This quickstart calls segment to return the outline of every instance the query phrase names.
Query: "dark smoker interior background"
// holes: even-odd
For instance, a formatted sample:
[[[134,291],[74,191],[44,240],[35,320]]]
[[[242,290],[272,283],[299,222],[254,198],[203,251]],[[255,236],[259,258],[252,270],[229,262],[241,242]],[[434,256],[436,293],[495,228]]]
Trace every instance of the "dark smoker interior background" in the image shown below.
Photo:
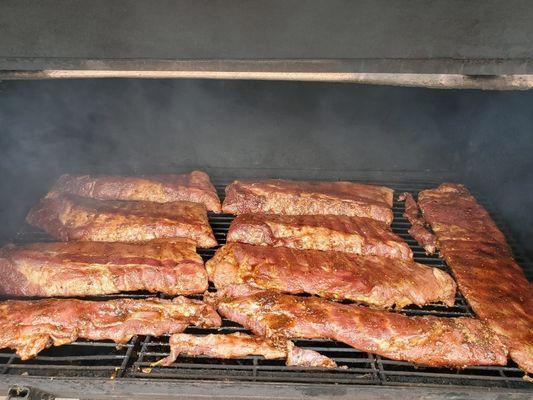
[[[464,182],[492,201],[531,258],[533,251],[533,92],[487,92],[365,86],[346,84],[242,81],[163,80],[62,80],[57,81],[20,81],[0,82],[0,165],[1,169],[0,238],[5,242],[16,232],[29,208],[49,187],[57,176],[68,171],[82,172],[117,173],[172,171],[180,167],[275,168],[261,174],[276,176],[298,176],[298,169],[311,169],[317,178],[325,170],[354,170],[391,171],[396,179],[403,172],[423,171],[427,179],[453,178]]]

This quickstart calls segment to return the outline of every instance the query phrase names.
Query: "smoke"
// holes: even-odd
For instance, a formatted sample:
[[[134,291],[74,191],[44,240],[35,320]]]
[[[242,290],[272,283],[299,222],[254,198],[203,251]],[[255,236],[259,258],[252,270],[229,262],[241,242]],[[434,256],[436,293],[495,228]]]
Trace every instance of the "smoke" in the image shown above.
[[[56,177],[65,172],[130,173],[171,172],[181,168],[200,167],[213,171],[223,168],[242,168],[245,174],[320,178],[357,177],[355,172],[340,174],[334,171],[386,171],[376,176],[397,178],[405,173],[438,182],[444,179],[463,180],[492,201],[523,246],[533,254],[532,187],[533,114],[530,110],[533,103],[533,92],[514,92],[444,91],[410,88],[376,87],[345,84],[237,81],[167,80],[65,80],[61,81],[13,81],[0,83],[0,160],[2,197],[0,201],[1,235],[6,240],[18,229],[29,207],[45,192]]]
[[[533,93],[493,92],[488,96],[484,93],[474,93],[462,100],[462,107],[471,110],[471,117],[464,120],[468,134],[468,142],[466,147],[465,179],[495,206],[496,216],[501,220],[500,225],[509,225],[521,247],[525,248],[530,258],[533,253],[533,214],[530,210],[533,205],[533,159],[531,155],[533,150],[533,114],[531,108]]]

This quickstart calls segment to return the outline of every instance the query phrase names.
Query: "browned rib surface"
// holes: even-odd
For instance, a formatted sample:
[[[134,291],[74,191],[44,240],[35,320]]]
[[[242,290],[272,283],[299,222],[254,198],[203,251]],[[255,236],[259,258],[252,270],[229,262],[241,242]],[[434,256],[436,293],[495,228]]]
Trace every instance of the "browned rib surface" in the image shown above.
[[[84,296],[110,294],[119,292],[144,290],[172,295],[202,293],[208,288],[207,276],[202,259],[196,252],[195,244],[192,240],[176,238],[156,240],[137,244],[94,242],[74,242],[38,243],[21,246],[8,245],[0,250],[0,268],[4,276],[0,281],[0,294],[15,296]]]
[[[264,291],[242,285],[227,287],[209,298],[223,316],[244,326],[255,334],[268,337],[275,341],[291,338],[324,338],[341,341],[362,351],[378,354],[392,359],[413,362],[433,366],[503,365],[507,363],[508,349],[498,336],[493,333],[482,321],[471,318],[443,318],[431,316],[420,316],[410,317],[400,314],[353,305],[341,304],[316,297],[301,297],[284,294],[274,291]]]
[[[410,193],[405,193],[400,196],[400,200],[405,200],[405,211],[404,215],[409,221],[411,225],[408,232],[425,250],[427,254],[434,254],[436,250],[436,236],[426,228],[424,219],[421,216],[416,202]]]
[[[441,255],[451,268],[461,291],[468,301],[475,313],[482,319],[496,332],[508,339],[512,359],[525,371],[533,374],[533,285],[528,281],[519,265],[512,259],[512,253],[503,234],[497,227],[487,212],[475,199],[464,186],[448,183],[440,186],[436,189],[422,191],[419,195],[419,204],[425,218],[437,236]]]
[[[315,215],[324,214],[354,216],[370,218],[384,222],[390,226],[393,219],[393,214],[391,209],[393,202],[393,190],[385,187],[348,182],[308,182],[270,179],[261,181],[236,181],[226,187],[226,197],[223,204],[223,211],[230,214],[260,213],[294,215]]]
[[[208,175],[201,171],[193,171],[187,174],[174,174],[143,176],[110,176],[76,175],[66,174],[61,176],[56,183],[52,191],[65,192],[80,196],[93,198],[101,200],[112,200],[149,201],[162,203],[178,201],[187,201],[204,204],[207,209],[218,213],[221,212],[221,204],[215,189],[211,183]]]
[[[116,242],[133,242],[164,238],[184,237],[195,240],[199,247],[213,247],[217,244],[207,218],[207,213],[204,206],[190,202],[181,202],[159,203],[139,201],[97,200],[63,193],[51,192],[36,205],[27,216],[28,223],[40,227],[56,238],[63,241],[76,240]]]
[[[400,308],[410,304],[423,305],[428,303],[441,301],[450,306],[454,305],[455,295],[455,283],[449,275],[436,268],[427,267],[416,262],[373,256],[360,256],[338,252],[306,250],[297,250],[280,247],[258,246],[236,243],[230,243],[218,249],[213,258],[206,263],[209,278],[219,289],[229,285],[245,283],[264,289],[273,289],[293,294],[308,293],[339,300],[346,299],[379,307],[386,308],[394,306]]]
[[[287,341],[287,356],[286,365],[290,366],[307,367],[334,368],[338,367],[337,366],[336,362],[330,358],[319,353],[313,350],[301,348],[294,345],[292,341]]]
[[[79,338],[91,340],[112,340],[118,343],[126,343],[135,335],[148,335],[159,336],[166,333],[175,333],[183,331],[188,325],[203,327],[217,327],[221,325],[221,319],[212,307],[198,300],[191,300],[184,297],[178,297],[172,300],[153,298],[140,300],[132,299],[122,299],[99,302],[68,299],[51,299],[31,301],[12,300],[0,302],[0,348],[13,348],[23,360],[33,357],[47,347],[71,343]]]
[[[340,251],[362,255],[373,255],[404,259],[407,260],[412,259],[412,252],[407,243],[391,231],[384,224],[368,218],[327,215],[286,215],[264,214],[245,214],[237,216],[232,222],[227,235],[227,242],[238,242],[259,245],[280,246],[303,250],[310,249],[326,251]]]
[[[169,342],[171,350],[169,356],[153,364],[165,366],[171,365],[181,353],[188,356],[206,356],[212,358],[226,359],[239,358],[253,355],[262,356],[266,359],[287,359],[287,365],[307,367],[322,367],[327,368],[336,367],[336,363],[331,359],[312,350],[297,348],[289,341],[284,345],[277,345],[267,338],[249,335],[237,332],[230,334],[211,334],[203,336],[198,336],[190,334],[175,334],[171,336]]]

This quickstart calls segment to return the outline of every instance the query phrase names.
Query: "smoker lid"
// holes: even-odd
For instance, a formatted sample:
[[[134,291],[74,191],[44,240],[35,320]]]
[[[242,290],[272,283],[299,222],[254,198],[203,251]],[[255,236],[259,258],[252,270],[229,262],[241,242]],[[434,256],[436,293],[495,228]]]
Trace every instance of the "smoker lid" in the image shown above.
[[[211,1],[139,2],[94,0],[90,2],[64,0],[35,2],[20,0],[0,4],[0,78],[99,77],[165,77],[342,81],[441,87],[524,88],[533,85],[533,23],[533,3],[526,1],[490,1],[478,2],[450,1],[428,2],[421,1],[393,2],[384,0],[342,1],[242,1],[227,2]]]

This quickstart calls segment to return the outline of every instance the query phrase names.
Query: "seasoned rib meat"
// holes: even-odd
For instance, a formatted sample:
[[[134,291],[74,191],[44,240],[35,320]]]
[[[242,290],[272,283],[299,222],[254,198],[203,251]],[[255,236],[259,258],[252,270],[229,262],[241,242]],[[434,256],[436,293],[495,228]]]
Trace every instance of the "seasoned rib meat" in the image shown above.
[[[221,319],[212,307],[198,300],[191,300],[184,297],[178,297],[172,300],[153,298],[140,300],[134,299],[121,299],[98,302],[69,299],[51,299],[31,301],[12,300],[0,302],[0,348],[13,348],[23,360],[31,358],[47,347],[71,343],[79,338],[91,340],[112,340],[118,343],[126,343],[135,335],[148,335],[159,336],[163,334],[182,332],[188,325],[203,327],[217,327],[221,325]]]
[[[221,204],[215,189],[206,173],[199,171],[193,171],[189,174],[176,174],[141,176],[102,176],[65,174],[60,177],[51,191],[65,192],[80,196],[104,200],[118,200],[149,201],[161,203],[180,201],[189,201],[204,204],[207,209],[218,213],[221,212]]]
[[[155,202],[98,200],[63,193],[51,192],[34,207],[27,216],[28,223],[40,227],[56,238],[63,241],[74,240],[117,242],[134,242],[162,238],[186,237],[195,240],[199,247],[213,247],[217,245],[211,228],[209,224],[205,207],[199,204],[190,202],[173,202],[160,204]]]
[[[424,219],[421,216],[416,202],[410,193],[405,193],[400,196],[400,201],[405,200],[405,211],[404,215],[409,221],[411,225],[408,232],[425,250],[427,254],[434,254],[436,250],[436,236],[426,228]]]
[[[261,181],[236,181],[226,187],[226,196],[222,207],[224,212],[233,214],[260,213],[292,215],[315,215],[324,214],[354,216],[370,218],[384,222],[390,226],[393,219],[393,214],[391,209],[393,202],[393,190],[385,187],[348,182],[308,182],[270,179]]]
[[[455,295],[455,282],[449,275],[436,268],[429,267],[410,261],[373,256],[361,256],[338,252],[307,250],[297,250],[281,247],[256,246],[237,243],[230,243],[217,250],[213,258],[206,263],[209,279],[219,288],[234,284],[246,283],[258,288],[273,289],[293,294],[308,293],[338,300],[346,299],[379,307],[386,308],[394,306],[400,308],[410,304],[423,305],[428,303],[441,301],[450,306],[454,305]]]
[[[510,347],[511,358],[525,371],[533,374],[533,285],[528,281],[519,265],[514,261],[511,251],[502,232],[498,229],[486,210],[480,205],[464,186],[455,184],[446,183],[435,189],[421,191],[419,195],[419,205],[427,222],[431,225],[437,237],[441,255],[453,271],[459,288],[479,318],[485,321],[492,330],[506,338]]]
[[[291,341],[287,341],[287,356],[286,365],[290,366],[309,367],[332,368],[336,368],[337,366],[336,362],[330,358],[319,353],[313,350],[301,348],[294,345]]]
[[[286,341],[286,345],[278,345],[266,338],[239,333],[230,334],[212,334],[204,336],[197,336],[190,334],[175,334],[170,337],[169,343],[171,348],[169,356],[153,364],[165,366],[171,365],[181,353],[190,356],[204,356],[223,359],[239,358],[254,355],[262,356],[266,359],[287,359],[287,365],[296,366],[333,368],[337,366],[333,360],[312,350],[297,348],[291,341]]]
[[[212,358],[216,358],[227,359],[245,357],[251,355],[258,355],[263,356],[267,359],[280,359],[286,357],[286,349],[275,345],[269,340],[265,338],[257,336],[253,336],[241,333],[235,333],[231,334],[211,334],[204,336],[198,336],[190,334],[174,334],[169,338],[170,352],[169,356],[153,364],[158,365],[167,366],[172,364],[180,354],[184,354],[188,356],[206,356]]]
[[[408,229],[408,233],[424,248],[426,254],[431,255],[435,254],[436,250],[436,237],[428,230],[423,226],[418,224],[414,224]]]
[[[455,240],[474,241],[497,246],[497,251],[501,251],[505,255],[512,255],[504,235],[498,228],[488,213],[475,199],[463,185],[446,183],[441,185],[437,189],[425,190],[419,193],[419,205],[423,213],[424,218],[430,225],[437,237],[439,243],[448,240]]]
[[[0,284],[0,294],[15,296],[84,296],[110,294],[125,291],[144,290],[172,295],[202,293],[208,288],[207,276],[202,259],[196,252],[195,243],[189,239],[161,239],[137,244],[94,242],[74,242],[38,243],[21,246],[8,245],[0,250],[0,268],[3,274]]]
[[[377,354],[396,360],[403,360],[433,366],[505,365],[507,361],[508,349],[499,337],[490,330],[482,321],[471,318],[442,318],[431,316],[419,316],[411,317],[396,313],[349,304],[341,304],[316,297],[300,297],[281,293],[276,291],[255,289],[245,285],[229,286],[214,294],[209,295],[205,298],[214,304],[222,315],[242,325],[257,335],[265,336],[276,342],[292,338],[324,338],[341,341],[359,350]]]
[[[227,242],[238,242],[259,245],[280,246],[303,250],[307,249],[339,251],[363,255],[375,255],[408,260],[412,259],[412,252],[407,243],[391,231],[383,224],[371,219],[354,217],[327,215],[304,215],[296,216],[265,214],[245,214],[237,216],[232,222],[227,237]]]

